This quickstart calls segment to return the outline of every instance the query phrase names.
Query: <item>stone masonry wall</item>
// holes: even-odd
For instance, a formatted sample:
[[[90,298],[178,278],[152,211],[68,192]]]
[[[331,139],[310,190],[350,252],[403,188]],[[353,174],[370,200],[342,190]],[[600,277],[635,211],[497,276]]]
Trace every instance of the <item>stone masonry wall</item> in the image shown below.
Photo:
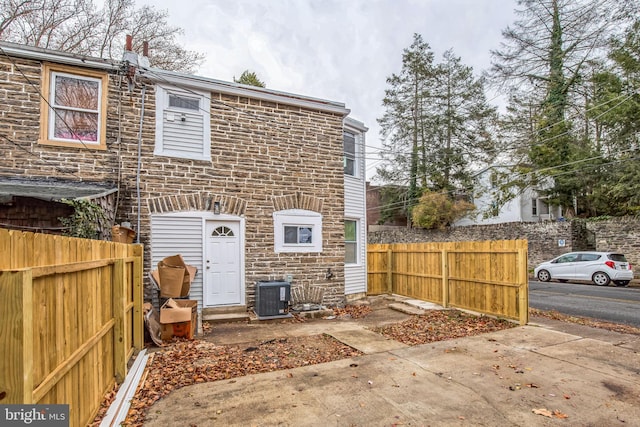
[[[132,91],[120,75],[110,75],[107,128],[107,151],[38,145],[40,106],[40,97],[31,84],[39,88],[41,80],[41,65],[38,61],[15,59],[18,69],[4,57],[0,57],[0,132],[12,140],[0,139],[0,146],[5,154],[0,165],[0,176],[50,177],[115,184],[121,190],[116,222],[127,221],[137,224],[136,176],[139,134],[142,154],[140,242],[145,246],[145,272],[150,269],[150,216],[154,202],[178,199],[186,201],[168,205],[169,211],[191,209],[189,200],[194,200],[204,193],[239,202],[246,220],[245,264],[248,306],[252,306],[256,281],[283,277],[285,273],[293,274],[293,287],[309,284],[325,286],[325,304],[336,305],[344,303],[344,198],[342,156],[342,115],[215,93],[211,94],[211,162],[154,156],[155,134],[155,93],[153,82],[139,79]],[[281,207],[283,199],[294,200],[287,205],[302,208],[315,199],[323,218],[323,253],[274,253],[273,212]],[[144,83],[145,89],[142,133],[139,128]],[[329,267],[333,273],[331,280],[324,278]]]
[[[41,78],[42,65],[39,61],[13,58],[13,62],[4,56],[0,56],[0,131],[0,145],[2,152],[2,159],[0,163],[0,174],[4,176],[35,178],[57,178],[75,181],[87,181],[99,183],[115,183],[118,169],[116,140],[117,130],[117,114],[111,114],[117,110],[117,92],[113,83],[117,76],[110,76],[110,89],[107,140],[108,151],[100,150],[59,146],[53,147],[39,144],[40,126]]]
[[[155,132],[155,92],[149,84],[146,95],[142,140],[144,178],[142,188],[142,199],[148,201],[167,196],[188,196],[204,192],[223,200],[238,199],[246,219],[245,240],[247,303],[253,305],[256,281],[281,278],[288,274],[294,275],[293,287],[311,284],[325,286],[325,304],[342,304],[344,297],[344,252],[343,233],[344,199],[342,159],[342,116],[262,101],[211,93],[211,162],[153,156]],[[274,253],[273,211],[280,209],[278,202],[283,196],[297,200],[290,208],[305,208],[304,199],[316,198],[323,218],[323,253]],[[121,156],[125,194],[134,194],[135,174],[127,172],[135,170],[137,159],[137,144],[127,144],[122,147]],[[125,197],[122,206],[122,218],[135,223],[137,206],[133,197]],[[126,116],[139,117],[140,102],[133,102],[123,110]],[[140,231],[142,238],[147,240],[150,233],[150,222],[144,221]],[[142,203],[142,218],[148,218],[151,213],[149,203]],[[123,140],[132,140],[137,129],[123,131]],[[329,281],[324,277],[328,268],[337,273]],[[141,99],[138,88],[132,99]],[[185,206],[177,205],[174,210],[187,210]]]
[[[392,231],[368,232],[368,243],[406,243],[417,242],[505,240],[524,239],[528,240],[529,271],[533,269],[538,263],[564,253],[573,250],[571,227],[570,222],[548,222],[534,223],[515,222],[502,224],[456,227],[445,230],[429,230],[402,228]],[[559,240],[564,240],[565,246],[561,248],[558,244]]]
[[[442,230],[426,230],[401,227],[391,230],[368,232],[368,243],[403,243],[441,241],[460,241],[528,239],[528,261],[530,273],[541,262],[571,251],[585,250],[611,251],[624,253],[633,267],[640,264],[640,218],[613,218],[608,220],[595,222],[591,221],[577,220],[568,222],[537,222],[533,223],[517,222],[489,225],[458,227]],[[595,234],[595,246],[585,235],[585,231]],[[564,241],[564,246],[560,246],[560,241]]]
[[[586,228],[595,235],[595,245],[597,250],[610,251],[614,251],[623,253],[634,269],[636,277],[640,276],[640,218],[627,217],[623,218],[614,218],[598,221],[586,221]]]

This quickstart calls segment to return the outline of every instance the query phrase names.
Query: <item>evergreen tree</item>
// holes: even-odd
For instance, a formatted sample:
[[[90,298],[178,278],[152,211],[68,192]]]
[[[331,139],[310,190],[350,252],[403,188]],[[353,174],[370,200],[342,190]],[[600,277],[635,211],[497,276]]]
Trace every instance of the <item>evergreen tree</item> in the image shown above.
[[[598,149],[605,160],[600,172],[603,178],[591,195],[591,203],[594,208],[594,214],[605,215],[619,215],[636,214],[640,212],[640,158],[637,153],[640,146],[640,18],[628,30],[623,38],[613,38],[609,57],[612,62],[611,67],[593,75],[594,96],[588,108],[590,118],[594,121],[597,127]]]
[[[528,147],[527,157],[520,165],[525,174],[513,181],[521,185],[535,185],[545,176],[553,178],[553,185],[546,193],[550,203],[560,205],[575,213],[588,212],[589,179],[594,175],[583,166],[598,155],[592,144],[587,126],[577,127],[581,122],[586,123],[584,100],[586,73],[590,64],[601,56],[607,40],[617,26],[611,24],[624,22],[630,9],[637,7],[620,0],[519,0],[518,20],[510,27],[503,31],[504,41],[501,49],[492,52],[494,58],[491,73],[494,82],[504,89],[517,88],[519,103],[528,105],[533,115],[534,128],[531,137],[521,139],[518,143],[526,143]],[[515,107],[510,112],[525,112]],[[569,112],[578,113],[570,117]]]
[[[256,73],[248,70],[245,70],[241,75],[239,79],[233,78],[233,82],[237,83],[265,88],[265,84],[259,79]]]
[[[444,53],[442,63],[436,64],[430,46],[416,33],[412,45],[403,52],[402,71],[387,78],[388,85],[383,102],[385,113],[379,120],[384,140],[382,157],[386,160],[384,166],[377,169],[378,176],[383,182],[394,184],[396,189],[409,188],[405,190],[408,203],[407,216],[411,219],[411,210],[424,190],[443,192],[452,197],[458,192],[471,192],[474,185],[472,171],[491,160],[494,153],[493,129],[497,115],[495,108],[489,106],[485,97],[483,79],[474,77],[472,68],[464,65],[450,50]],[[395,199],[404,198],[399,194]]]

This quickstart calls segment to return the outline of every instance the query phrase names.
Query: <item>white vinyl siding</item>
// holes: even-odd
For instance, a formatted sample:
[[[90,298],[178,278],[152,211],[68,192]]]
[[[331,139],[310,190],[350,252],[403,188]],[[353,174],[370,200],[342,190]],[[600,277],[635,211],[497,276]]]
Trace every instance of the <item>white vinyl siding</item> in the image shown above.
[[[203,219],[199,217],[192,217],[181,215],[168,214],[164,215],[151,215],[151,257],[152,269],[156,269],[159,261],[168,256],[181,254],[187,264],[195,266],[198,270],[194,280],[191,284],[189,299],[198,301],[199,310],[202,310],[203,292],[202,286],[203,250]]]
[[[199,160],[211,160],[210,147],[210,102],[208,96],[203,93],[156,85],[156,141],[154,154],[158,155]]]
[[[344,176],[345,211],[345,219],[357,221],[358,249],[357,264],[345,264],[345,295],[353,294],[365,293],[367,289],[366,252],[367,248],[366,229],[366,194],[365,165],[364,160],[365,152],[364,147],[365,143],[364,132],[367,130],[355,121],[356,126],[349,126],[350,119],[345,119],[345,131],[355,135],[356,145],[355,157],[356,157],[355,167],[353,176],[346,174]]]

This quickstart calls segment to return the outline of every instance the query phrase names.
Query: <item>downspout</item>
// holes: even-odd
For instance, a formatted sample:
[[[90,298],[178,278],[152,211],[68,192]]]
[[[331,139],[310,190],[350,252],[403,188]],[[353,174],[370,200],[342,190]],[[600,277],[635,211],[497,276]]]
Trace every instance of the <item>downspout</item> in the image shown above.
[[[140,243],[141,211],[140,181],[141,169],[141,152],[142,142],[143,120],[145,108],[145,103],[146,85],[143,84],[141,94],[141,107],[139,127],[138,146],[138,153],[136,179],[137,210],[137,224],[136,243]]]

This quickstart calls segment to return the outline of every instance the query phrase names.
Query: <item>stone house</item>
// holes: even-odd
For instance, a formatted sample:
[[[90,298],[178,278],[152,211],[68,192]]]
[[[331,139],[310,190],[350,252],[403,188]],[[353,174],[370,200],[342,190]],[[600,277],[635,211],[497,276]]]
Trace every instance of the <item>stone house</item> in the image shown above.
[[[19,209],[26,213],[33,192],[16,190],[17,184],[57,190],[37,200],[52,203],[69,194],[68,188],[86,187],[82,196],[101,202],[112,223],[129,222],[145,248],[145,274],[152,270],[162,258],[178,253],[199,270],[191,286],[190,298],[198,300],[199,308],[232,307],[249,310],[253,305],[258,281],[290,279],[292,289],[313,286],[322,287],[325,305],[339,305],[366,292],[366,241],[364,139],[366,126],[348,117],[349,110],[341,103],[196,76],[149,68],[147,58],[126,51],[123,61],[112,61],[0,42],[0,142],[3,154],[0,170],[0,223],[11,226]],[[41,209],[39,223],[55,228],[55,217],[42,220],[48,209]],[[146,298],[153,296],[148,282]]]

